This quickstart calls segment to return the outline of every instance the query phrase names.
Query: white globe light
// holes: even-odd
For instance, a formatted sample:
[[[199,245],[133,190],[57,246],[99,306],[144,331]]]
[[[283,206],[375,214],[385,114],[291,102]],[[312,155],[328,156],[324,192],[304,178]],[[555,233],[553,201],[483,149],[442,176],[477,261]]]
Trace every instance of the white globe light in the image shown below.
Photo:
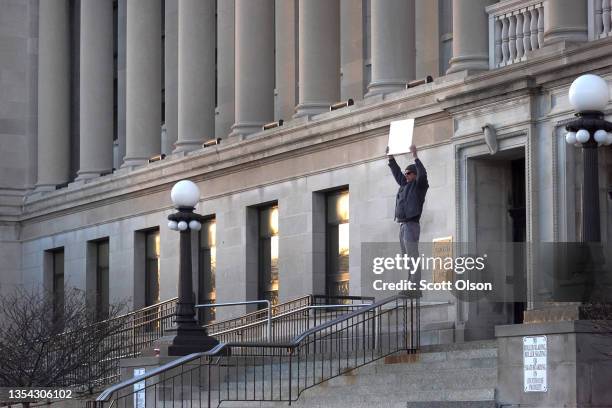
[[[602,78],[596,75],[591,74],[587,74],[581,76],[574,80],[569,89],[569,100],[574,109],[579,112],[592,111],[603,111],[608,102],[609,98],[609,91],[607,82]]]
[[[594,134],[594,138],[597,143],[602,143],[602,144],[606,142],[608,138],[608,134],[605,130],[599,129]]]
[[[606,142],[603,143],[607,146],[612,145],[612,135],[610,132],[607,137],[607,138]]]
[[[169,221],[168,223],[168,227],[170,230],[174,230],[174,231],[178,230],[178,223],[175,221]]]
[[[201,230],[202,225],[197,221],[193,220],[189,222],[189,228],[192,230],[197,231]]]
[[[568,132],[565,137],[566,142],[571,145],[576,144],[576,132]]]
[[[576,132],[576,138],[577,142],[581,143],[585,143],[589,140],[590,136],[590,135],[588,131],[584,129],[581,129]]]
[[[187,222],[183,221],[179,221],[181,222],[178,222],[178,230],[183,231],[185,231],[188,227],[188,226]]]
[[[200,198],[200,191],[197,185],[191,181],[187,180],[181,180],[174,185],[171,191],[171,197],[173,204],[177,207],[181,207],[194,208],[198,202]]]

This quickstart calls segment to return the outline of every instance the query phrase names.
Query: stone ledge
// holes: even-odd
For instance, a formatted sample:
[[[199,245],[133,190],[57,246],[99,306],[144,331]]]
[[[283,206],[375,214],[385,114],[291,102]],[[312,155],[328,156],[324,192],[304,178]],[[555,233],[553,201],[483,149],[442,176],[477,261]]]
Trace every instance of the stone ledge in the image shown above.
[[[495,337],[511,337],[556,334],[581,333],[612,333],[612,322],[602,325],[601,322],[585,320],[575,320],[571,321],[565,321],[538,323],[533,323],[495,326]]]

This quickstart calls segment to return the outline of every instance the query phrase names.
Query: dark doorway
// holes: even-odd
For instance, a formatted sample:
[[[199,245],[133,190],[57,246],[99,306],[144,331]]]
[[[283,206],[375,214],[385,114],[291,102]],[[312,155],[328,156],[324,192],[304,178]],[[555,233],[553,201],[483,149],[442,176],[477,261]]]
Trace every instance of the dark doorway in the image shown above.
[[[524,243],[526,240],[526,204],[525,159],[521,158],[511,161],[511,170],[512,178],[510,200],[508,212],[511,218],[512,226],[512,242],[517,243]],[[515,269],[514,277],[515,299],[522,299],[526,292],[525,267],[525,249],[523,245],[516,245],[514,249]],[[527,303],[523,301],[513,303],[513,324],[519,324],[523,323],[523,314]]]

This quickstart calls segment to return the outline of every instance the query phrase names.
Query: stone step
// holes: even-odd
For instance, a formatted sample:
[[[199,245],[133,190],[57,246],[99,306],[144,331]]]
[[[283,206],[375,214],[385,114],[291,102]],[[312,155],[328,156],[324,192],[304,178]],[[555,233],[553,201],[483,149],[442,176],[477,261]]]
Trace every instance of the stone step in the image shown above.
[[[365,396],[361,395],[357,397],[350,395],[340,394],[320,395],[310,396],[311,390],[305,391],[298,400],[292,402],[291,406],[297,407],[320,408],[344,408],[348,407],[355,408],[448,408],[495,408],[494,389],[475,389],[473,390],[464,390],[460,393],[456,392],[441,393],[437,391],[433,392],[413,392],[409,393],[399,392],[393,395],[378,396],[374,395]],[[221,408],[262,408],[266,407],[273,408],[279,408],[288,406],[288,402],[282,401],[225,401],[221,404]],[[469,400],[470,396],[479,399]]]
[[[494,400],[490,400],[488,401],[439,401],[417,402],[408,402],[403,406],[406,408],[495,408],[498,406]]]
[[[367,394],[340,393],[336,392],[328,393],[321,390],[313,389],[315,388],[304,391],[297,402],[292,403],[291,405],[307,407],[319,406],[323,407],[353,407],[351,408],[390,406],[399,406],[406,407],[408,402],[420,402],[424,403],[441,402],[459,402],[466,401],[473,402],[477,401],[482,402],[490,402],[494,401],[495,388],[452,390],[441,390],[411,391],[397,390],[391,394],[378,394],[374,392]]]
[[[431,346],[416,354],[397,353],[354,369],[347,368],[347,360],[343,357],[341,369],[347,372],[302,391],[300,398],[291,405],[307,407],[348,407],[354,408],[367,407],[445,407],[486,408],[495,407],[495,388],[497,384],[497,350],[492,342],[476,342],[457,345]],[[222,384],[222,397],[233,399],[265,398],[278,400],[289,396],[289,362],[275,365],[274,380],[269,381],[270,367],[266,368],[266,379],[262,381],[260,367],[255,368],[257,381],[252,382],[254,367],[248,367],[245,378],[242,366],[238,365],[241,375],[229,383],[230,393],[226,397],[227,384]],[[315,372],[311,373],[313,361],[309,360],[309,371],[305,371],[304,360],[300,362],[300,386],[303,387],[321,379],[321,366],[325,368],[323,378],[329,376],[329,362],[325,361],[328,356],[319,356],[314,363]],[[220,407],[276,407],[287,406],[287,402],[276,401],[223,401]],[[291,390],[292,395],[295,399],[298,392],[297,379],[294,374]],[[363,364],[363,359],[349,357],[348,364]],[[332,375],[338,374],[337,360],[333,361]],[[216,390],[210,394],[214,402],[219,397]],[[233,367],[228,367],[230,377],[234,376]],[[228,371],[221,372],[221,378],[226,378]],[[278,380],[282,376],[282,391]],[[294,370],[297,365],[295,359],[292,364]],[[200,398],[207,396],[205,389]],[[252,364],[255,359],[246,364]]]

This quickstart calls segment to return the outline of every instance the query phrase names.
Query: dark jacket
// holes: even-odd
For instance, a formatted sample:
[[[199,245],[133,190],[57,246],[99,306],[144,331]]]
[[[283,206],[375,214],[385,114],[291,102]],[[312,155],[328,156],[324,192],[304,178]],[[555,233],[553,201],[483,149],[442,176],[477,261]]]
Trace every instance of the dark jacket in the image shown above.
[[[425,168],[418,158],[415,161],[417,175],[415,180],[411,182],[407,181],[404,174],[397,163],[394,158],[389,158],[389,166],[395,179],[400,187],[396,196],[395,218],[396,222],[419,221],[425,199],[426,193],[429,187]]]

